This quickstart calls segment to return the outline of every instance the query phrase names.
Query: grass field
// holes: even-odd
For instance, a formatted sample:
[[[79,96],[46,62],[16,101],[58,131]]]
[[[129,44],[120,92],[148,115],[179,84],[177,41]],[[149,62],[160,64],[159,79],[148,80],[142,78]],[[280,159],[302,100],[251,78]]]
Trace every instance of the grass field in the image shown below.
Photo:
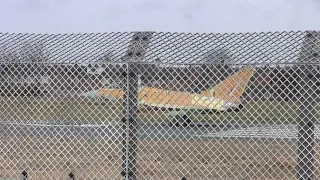
[[[138,179],[180,179],[185,175],[188,180],[195,179],[282,179],[296,179],[296,175],[297,171],[296,166],[296,145],[290,141],[286,142],[280,141],[257,142],[230,140],[221,140],[220,139],[207,141],[182,141],[144,140],[138,142],[137,163],[137,171]],[[83,139],[79,137],[58,137],[52,138],[44,137],[40,138],[30,137],[2,137],[0,140],[0,178],[10,178],[21,179],[21,172],[24,170],[28,171],[29,179],[67,179],[68,173],[73,172],[76,179],[121,179],[120,173],[122,170],[121,166],[122,162],[121,157],[121,142],[117,141],[95,140]],[[316,145],[315,177],[319,179],[320,172],[319,171],[320,149],[319,145]]]
[[[107,106],[96,101],[81,101],[73,99],[56,99],[34,98],[30,98],[13,97],[9,98],[1,98],[0,100],[1,118],[5,119],[24,120],[49,120],[66,121],[70,121],[70,120],[87,122],[91,121],[119,121],[121,118],[120,114],[122,113],[122,105],[115,103],[111,103]]]
[[[96,100],[56,99],[34,98],[23,98],[19,97],[3,98],[0,99],[0,108],[1,112],[0,116],[2,120],[13,120],[17,121],[22,120],[36,120],[40,121],[44,120],[69,121],[94,122],[117,122],[121,120],[123,109],[121,102],[109,102]],[[254,102],[249,102],[241,112],[227,112],[219,114],[209,114],[191,115],[191,119],[195,122],[213,122],[217,123],[232,122],[258,122],[274,124],[275,123],[294,123],[297,119],[298,113],[299,113],[297,104],[290,102],[285,102],[258,101]],[[141,107],[138,116],[138,120],[144,122],[166,122],[172,119],[169,112]],[[320,113],[316,113],[316,117],[320,120]],[[317,112],[319,112],[319,106],[317,106]]]

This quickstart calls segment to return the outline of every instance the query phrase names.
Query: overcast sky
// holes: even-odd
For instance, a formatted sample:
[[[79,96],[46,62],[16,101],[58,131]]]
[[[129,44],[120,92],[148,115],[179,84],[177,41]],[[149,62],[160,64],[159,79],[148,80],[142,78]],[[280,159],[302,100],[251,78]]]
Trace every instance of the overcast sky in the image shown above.
[[[320,18],[320,1],[314,0],[1,0],[0,13],[0,32],[57,33],[121,32],[128,31],[147,30],[167,32],[192,32],[205,33],[210,32],[215,33],[246,32],[308,30],[316,30],[320,29],[320,23],[318,23]]]

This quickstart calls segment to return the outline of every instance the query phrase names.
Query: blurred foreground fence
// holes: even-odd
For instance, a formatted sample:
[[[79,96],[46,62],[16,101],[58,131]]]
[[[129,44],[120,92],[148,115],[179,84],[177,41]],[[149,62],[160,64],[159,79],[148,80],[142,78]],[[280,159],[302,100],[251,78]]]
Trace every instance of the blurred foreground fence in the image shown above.
[[[194,34],[143,32],[87,34],[0,34],[0,124],[0,179],[181,179],[319,179],[319,147],[319,82],[320,72],[319,53],[320,33],[315,31],[289,32],[234,34]]]

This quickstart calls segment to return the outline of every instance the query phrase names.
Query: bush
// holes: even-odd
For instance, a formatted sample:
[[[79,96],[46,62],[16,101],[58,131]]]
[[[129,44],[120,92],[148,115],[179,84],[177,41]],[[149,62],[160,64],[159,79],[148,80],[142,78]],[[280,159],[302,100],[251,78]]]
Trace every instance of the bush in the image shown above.
[[[40,90],[35,86],[14,85],[10,84],[12,85],[2,85],[0,91],[1,96],[32,96],[36,96],[40,95]]]

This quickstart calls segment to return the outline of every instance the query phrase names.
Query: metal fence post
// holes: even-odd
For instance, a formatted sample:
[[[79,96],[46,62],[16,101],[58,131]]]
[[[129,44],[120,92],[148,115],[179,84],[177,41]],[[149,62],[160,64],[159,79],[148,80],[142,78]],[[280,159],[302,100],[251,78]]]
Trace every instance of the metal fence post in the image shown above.
[[[124,99],[126,106],[124,106],[125,115],[123,121],[126,127],[124,133],[125,137],[125,141],[124,148],[125,155],[123,160],[125,160],[124,164],[125,170],[124,169],[124,174],[126,177],[126,179],[136,179],[136,157],[137,143],[136,145],[137,137],[137,120],[136,122],[137,114],[137,94],[138,82],[136,74],[133,72],[131,63],[128,63],[127,68],[127,72],[126,76],[127,78],[126,91],[125,89]]]
[[[147,48],[151,38],[152,33],[148,32],[136,32],[134,34],[125,57],[126,61],[126,70],[124,73],[125,78],[124,95],[124,105],[123,130],[123,163],[122,165],[123,169],[122,174],[125,179],[136,180],[136,167],[137,159],[136,161],[137,147],[137,117],[138,103],[137,105],[138,97],[138,87],[139,67],[135,62],[140,62],[144,57]]]
[[[301,89],[301,98],[299,106],[300,114],[299,113],[298,134],[298,179],[301,180],[313,179],[314,173],[314,148],[315,144],[314,129],[314,124],[316,120],[315,115],[315,110],[316,102],[315,98],[313,94],[315,93],[313,86],[313,77],[310,77],[313,73],[308,70],[313,67],[307,67],[301,72],[304,72],[301,78],[300,84],[302,88]]]
[[[316,119],[315,114],[316,100],[317,96],[316,94],[315,75],[316,77],[315,68],[313,65],[301,65],[300,82],[300,99],[299,108],[300,112],[298,122],[298,171],[297,179],[302,180],[313,179],[314,175],[314,149],[315,143],[314,130],[314,126]],[[308,32],[306,36],[302,50],[301,63],[313,61],[319,55],[314,52],[315,39],[316,35],[312,32]]]

